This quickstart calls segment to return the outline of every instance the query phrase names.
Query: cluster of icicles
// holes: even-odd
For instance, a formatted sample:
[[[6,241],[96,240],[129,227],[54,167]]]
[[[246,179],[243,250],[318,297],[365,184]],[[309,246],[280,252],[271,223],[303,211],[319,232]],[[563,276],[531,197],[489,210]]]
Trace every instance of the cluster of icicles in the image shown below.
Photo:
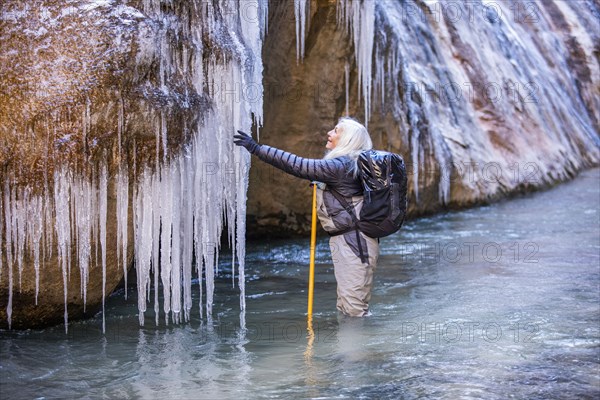
[[[121,162],[115,175],[109,177],[106,158],[85,175],[65,168],[56,168],[52,181],[38,195],[29,187],[17,187],[9,171],[0,187],[0,273],[7,267],[8,283],[7,317],[9,328],[11,324],[14,291],[21,289],[21,275],[29,272],[24,266],[28,258],[33,259],[36,281],[36,305],[40,284],[40,270],[53,254],[57,256],[63,281],[65,330],[68,326],[67,291],[72,266],[78,266],[81,278],[81,296],[85,306],[90,269],[102,265],[102,306],[104,312],[107,262],[107,218],[116,218],[117,262],[122,265],[126,280],[128,263],[128,226],[133,225],[134,257],[137,279],[139,321],[143,326],[148,303],[154,303],[155,321],[159,325],[159,288],[161,288],[165,323],[189,321],[192,307],[192,279],[198,279],[200,316],[212,314],[214,284],[223,227],[227,225],[232,252],[232,278],[236,278],[236,263],[241,309],[245,309],[244,280],[246,194],[248,184],[250,153],[233,145],[233,134],[238,128],[249,132],[253,124],[262,125],[262,95],[236,102],[225,96],[216,96],[216,90],[225,83],[244,88],[262,82],[262,43],[266,30],[267,0],[246,0],[247,6],[258,11],[259,19],[241,18],[234,2],[220,0],[216,7],[210,2],[202,2],[202,24],[192,24],[195,51],[193,64],[188,64],[186,56],[178,58],[163,36],[153,43],[143,43],[139,51],[160,57],[161,90],[169,90],[164,83],[174,71],[185,71],[198,91],[203,91],[214,101],[210,110],[202,110],[202,122],[190,128],[193,137],[180,154],[169,157],[166,150],[166,127],[164,115],[156,119],[156,152],[161,161],[154,167],[138,165],[136,182],[129,182],[134,172]],[[214,33],[217,22],[226,24],[233,39],[236,56],[223,61],[202,60],[203,30]],[[160,1],[144,1],[144,13],[162,19]],[[107,215],[109,190],[113,190],[116,198],[116,215]],[[123,111],[121,107],[118,120],[119,155],[123,131]],[[89,126],[89,112],[85,112],[83,126]],[[226,9],[230,12],[217,13],[215,8]],[[103,312],[103,332],[106,326]],[[181,58],[186,65],[178,65]]]
[[[117,258],[127,280],[128,223],[134,224],[134,256],[137,279],[139,322],[143,326],[148,303],[153,303],[155,322],[159,325],[159,288],[162,288],[163,308],[165,323],[188,321],[192,307],[192,283],[194,276],[198,279],[200,316],[205,308],[208,319],[212,312],[215,275],[218,271],[219,244],[222,230],[226,222],[232,250],[232,275],[235,280],[235,265],[237,260],[241,310],[245,308],[244,270],[246,198],[250,155],[234,146],[230,138],[237,128],[249,131],[253,123],[262,124],[262,96],[235,102],[214,95],[214,107],[204,116],[202,125],[197,127],[193,139],[178,156],[166,158],[166,130],[164,115],[159,118],[156,129],[157,153],[163,147],[163,160],[156,168],[144,167],[134,184],[130,185],[130,172],[123,162],[113,179],[116,198]],[[33,194],[32,188],[11,186],[10,175],[0,188],[0,214],[5,222],[0,225],[0,275],[3,267],[2,258],[6,258],[9,292],[7,318],[10,327],[15,286],[14,266],[17,266],[19,290],[26,255],[34,260],[37,305],[40,270],[56,249],[63,281],[65,307],[64,314],[65,330],[68,326],[67,287],[73,262],[71,254],[74,247],[81,278],[81,295],[85,305],[90,268],[101,263],[102,279],[103,332],[105,328],[104,304],[106,292],[107,244],[107,200],[111,177],[107,174],[107,160],[103,160],[88,177],[79,176],[66,167],[55,170],[52,187],[46,186],[41,194]],[[226,82],[257,86],[262,80],[261,43],[266,32],[267,0],[244,0],[259,12],[260,19],[251,20],[229,12],[221,13],[233,36],[239,38],[238,59],[219,64],[212,60],[205,64],[197,53],[194,65],[173,66],[176,61],[164,39],[156,48],[141,48],[140,52],[154,52],[160,55],[161,87],[171,70],[183,70],[192,75],[197,90],[206,87],[210,96],[213,87]],[[354,37],[357,61],[366,111],[370,110],[371,74],[374,11],[372,1],[338,0],[339,21]],[[308,15],[307,0],[295,0],[299,58],[304,57],[304,39]],[[197,25],[191,36],[197,38],[198,53],[202,52],[202,29],[210,30],[216,16],[209,1],[205,10],[206,26]],[[161,14],[160,1],[143,1],[146,14]],[[234,1],[219,0],[220,9],[235,7]],[[123,126],[123,110],[120,110],[118,132],[120,145]],[[347,93],[349,70],[346,66]]]
[[[87,298],[87,286],[92,255],[92,240],[100,245],[96,247],[96,261],[98,257],[97,250],[101,249],[103,285],[103,299],[105,294],[106,268],[106,250],[107,193],[108,181],[106,164],[103,164],[91,179],[74,176],[66,167],[55,171],[53,191],[46,186],[43,195],[33,195],[30,187],[18,188],[10,185],[10,178],[4,182],[3,195],[0,200],[0,213],[3,218],[9,290],[7,312],[9,327],[11,322],[14,281],[13,265],[16,264],[18,272],[18,283],[20,291],[26,248],[30,251],[30,259],[34,260],[35,284],[35,304],[38,305],[40,267],[53,255],[55,239],[62,273],[65,308],[65,327],[67,323],[67,281],[70,275],[71,265],[72,244],[76,242],[76,256],[81,278],[81,291],[85,305]],[[126,270],[128,183],[127,172],[117,175],[118,222],[122,225],[118,228],[119,249],[124,248],[122,259],[125,272]],[[0,243],[2,243],[3,229],[0,229]],[[0,252],[0,272],[2,268],[2,256]]]
[[[252,126],[238,113],[235,120],[230,113],[214,113],[208,116],[184,152],[155,169],[145,166],[130,195],[128,164],[122,164],[115,177],[117,261],[122,265],[127,287],[128,223],[133,222],[134,254],[137,279],[139,320],[142,325],[153,282],[156,325],[159,323],[159,277],[162,284],[165,322],[171,317],[174,324],[189,319],[192,306],[192,275],[198,277],[200,292],[200,312],[202,316],[202,290],[203,274],[206,288],[206,312],[209,317],[212,312],[214,279],[217,267],[221,232],[226,220],[233,251],[232,269],[237,255],[241,310],[245,307],[244,295],[245,213],[248,179],[249,153],[234,147],[232,141],[218,140],[239,128]],[[19,188],[5,180],[0,203],[0,211],[5,223],[0,232],[0,243],[5,242],[9,289],[7,315],[10,327],[15,282],[14,265],[18,272],[18,286],[20,290],[26,254],[33,260],[35,275],[35,301],[37,306],[40,269],[56,248],[62,274],[65,306],[64,319],[67,328],[67,286],[73,264],[78,265],[81,279],[81,293],[85,306],[90,269],[100,258],[102,267],[103,311],[106,281],[108,177],[105,159],[88,178],[78,176],[65,167],[55,170],[52,188],[46,188],[42,195],[34,195],[29,187]],[[242,75],[236,65],[228,65],[213,76]],[[76,263],[70,258],[75,247]],[[0,272],[3,267],[0,252]],[[106,325],[103,312],[103,330]],[[132,215],[129,214],[130,198]]]

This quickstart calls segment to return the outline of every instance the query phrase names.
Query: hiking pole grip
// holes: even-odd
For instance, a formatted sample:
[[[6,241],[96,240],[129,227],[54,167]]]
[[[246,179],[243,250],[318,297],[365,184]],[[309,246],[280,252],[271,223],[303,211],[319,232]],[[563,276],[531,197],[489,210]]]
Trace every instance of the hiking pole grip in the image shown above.
[[[317,211],[316,205],[317,201],[317,187],[316,182],[312,182],[311,185],[313,189],[312,198],[312,210],[311,229],[310,252],[309,284],[308,289],[308,308],[307,312],[309,320],[312,319],[313,306],[314,278],[315,250],[316,252],[316,233]]]

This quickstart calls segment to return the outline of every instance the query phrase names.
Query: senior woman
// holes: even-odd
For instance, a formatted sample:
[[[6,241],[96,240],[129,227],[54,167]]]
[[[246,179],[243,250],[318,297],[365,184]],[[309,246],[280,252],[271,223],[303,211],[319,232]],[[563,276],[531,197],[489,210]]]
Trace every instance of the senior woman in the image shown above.
[[[262,144],[258,144],[248,135],[240,131],[234,137],[234,143],[245,148],[261,160],[289,174],[301,178],[319,182],[317,192],[317,213],[324,230],[330,234],[330,248],[337,285],[337,308],[343,315],[361,317],[369,314],[369,304],[373,282],[373,276],[379,254],[378,240],[368,237],[354,228],[354,218],[359,215],[363,200],[363,189],[358,173],[357,160],[361,152],[372,149],[372,141],[366,128],[354,119],[343,116],[332,130],[327,133],[326,153],[323,159],[308,159]],[[350,206],[349,210],[343,206],[337,198],[341,195]]]

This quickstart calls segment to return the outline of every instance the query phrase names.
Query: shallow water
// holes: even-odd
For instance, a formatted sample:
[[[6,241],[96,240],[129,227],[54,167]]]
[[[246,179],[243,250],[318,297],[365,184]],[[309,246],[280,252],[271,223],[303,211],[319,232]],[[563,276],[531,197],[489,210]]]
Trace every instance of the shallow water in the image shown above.
[[[199,319],[197,306],[192,310],[193,320],[188,324],[155,327],[152,312],[147,312],[146,327],[138,327],[137,300],[132,289],[126,302],[122,290],[112,295],[107,304],[107,334],[101,335],[101,318],[70,324],[68,335],[62,326],[41,331],[0,332],[0,398],[5,399],[30,398],[334,398],[338,399],[377,398],[507,399],[599,398],[600,392],[600,172],[597,168],[572,181],[549,190],[498,204],[411,221],[397,234],[382,240],[372,302],[372,316],[362,319],[339,319],[335,310],[335,284],[325,237],[318,244],[315,293],[314,341],[308,345],[305,316],[307,279],[308,241],[274,241],[249,246],[247,262],[247,312],[240,317],[237,291],[232,287],[226,258],[217,285],[213,321]]]

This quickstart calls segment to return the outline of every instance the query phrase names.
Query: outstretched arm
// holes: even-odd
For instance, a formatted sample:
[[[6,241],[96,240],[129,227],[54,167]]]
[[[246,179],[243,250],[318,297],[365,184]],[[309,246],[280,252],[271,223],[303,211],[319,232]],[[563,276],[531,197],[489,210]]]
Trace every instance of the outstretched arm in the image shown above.
[[[300,178],[322,182],[328,184],[334,184],[340,180],[347,172],[347,165],[341,158],[327,159],[310,159],[301,157],[270,146],[257,144],[251,137],[241,131],[237,131],[240,132],[234,136],[234,143],[244,147],[261,160],[285,172]]]

